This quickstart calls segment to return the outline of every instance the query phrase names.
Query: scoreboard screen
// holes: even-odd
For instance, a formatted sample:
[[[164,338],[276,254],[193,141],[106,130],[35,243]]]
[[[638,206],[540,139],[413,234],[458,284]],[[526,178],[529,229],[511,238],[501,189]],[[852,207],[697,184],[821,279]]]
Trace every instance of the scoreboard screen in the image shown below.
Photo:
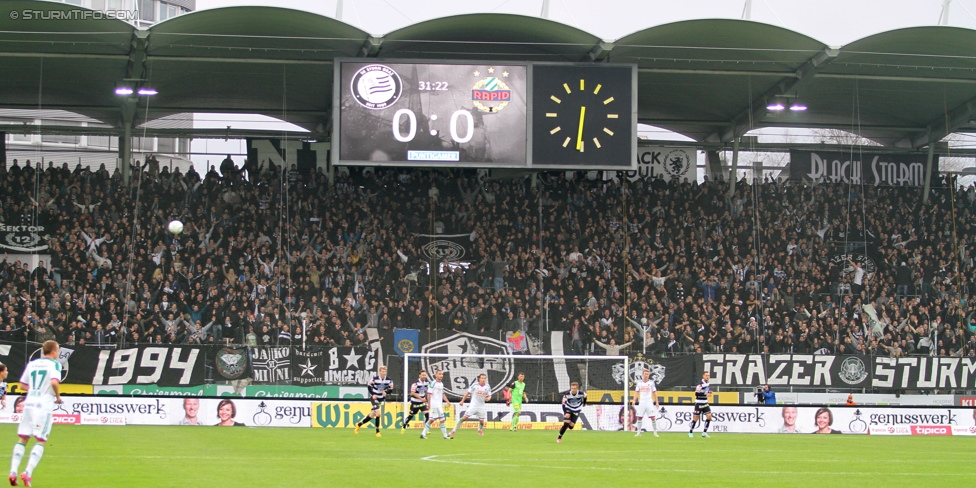
[[[338,165],[559,169],[584,169],[634,170],[637,166],[637,66],[600,63],[439,62],[395,60],[336,59],[333,100],[332,163]]]
[[[347,61],[338,61],[334,96],[339,117],[333,123],[333,141],[339,141],[334,162],[338,164],[441,166],[525,167],[527,163],[527,68],[525,64],[500,64],[482,63],[434,64],[418,62]]]

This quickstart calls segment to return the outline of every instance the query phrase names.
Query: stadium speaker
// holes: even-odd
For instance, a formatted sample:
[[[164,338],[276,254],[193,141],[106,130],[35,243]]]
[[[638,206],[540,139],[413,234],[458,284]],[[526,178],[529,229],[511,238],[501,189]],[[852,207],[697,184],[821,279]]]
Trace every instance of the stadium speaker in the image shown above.
[[[302,148],[297,151],[297,163],[296,167],[300,174],[308,176],[312,174],[316,167],[316,151],[309,148],[309,143],[304,142]]]

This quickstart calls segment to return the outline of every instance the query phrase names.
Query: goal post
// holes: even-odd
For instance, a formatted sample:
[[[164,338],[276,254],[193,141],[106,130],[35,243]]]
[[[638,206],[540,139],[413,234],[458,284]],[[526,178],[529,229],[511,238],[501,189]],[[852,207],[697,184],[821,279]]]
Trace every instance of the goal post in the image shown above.
[[[445,392],[452,401],[460,399],[471,384],[477,381],[478,374],[487,374],[494,399],[523,372],[526,376],[526,393],[532,403],[559,403],[562,393],[570,389],[570,385],[574,380],[580,384],[580,388],[588,393],[588,403],[597,402],[602,399],[589,394],[591,389],[611,394],[614,399],[620,398],[625,412],[630,400],[630,389],[632,385],[631,362],[628,356],[568,355],[466,354],[462,353],[411,353],[403,355],[403,403],[402,414],[404,423],[409,412],[410,387],[422,371],[427,371],[428,381],[433,381],[436,371],[444,371]],[[623,415],[623,427],[625,431],[630,430],[630,415]]]

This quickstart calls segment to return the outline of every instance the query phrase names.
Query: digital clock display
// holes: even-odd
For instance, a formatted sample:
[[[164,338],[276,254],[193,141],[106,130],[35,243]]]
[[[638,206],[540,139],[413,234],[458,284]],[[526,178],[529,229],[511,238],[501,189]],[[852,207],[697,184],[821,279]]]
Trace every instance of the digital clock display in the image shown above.
[[[333,162],[339,164],[435,166],[526,167],[527,162],[527,66],[523,64],[466,63],[460,64],[435,64],[399,61],[395,63],[355,60],[337,60],[334,106],[339,112],[334,119],[333,136],[334,147]]]

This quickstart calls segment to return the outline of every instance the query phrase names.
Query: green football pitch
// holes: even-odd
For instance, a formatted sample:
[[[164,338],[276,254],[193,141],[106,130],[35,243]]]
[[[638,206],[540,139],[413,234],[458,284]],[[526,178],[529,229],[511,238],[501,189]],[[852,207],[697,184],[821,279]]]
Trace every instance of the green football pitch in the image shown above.
[[[639,438],[620,432],[572,431],[557,445],[555,432],[488,430],[482,438],[472,429],[461,430],[455,440],[444,440],[436,429],[426,441],[413,432],[384,431],[382,439],[365,429],[355,436],[352,430],[264,428],[55,426],[48,448],[34,475],[34,486],[135,487],[423,486],[563,486],[732,486],[974,486],[976,474],[971,465],[974,444],[971,438],[716,434],[707,439],[679,434],[645,435]],[[7,453],[16,440],[14,425],[1,425],[0,438],[9,440]]]

